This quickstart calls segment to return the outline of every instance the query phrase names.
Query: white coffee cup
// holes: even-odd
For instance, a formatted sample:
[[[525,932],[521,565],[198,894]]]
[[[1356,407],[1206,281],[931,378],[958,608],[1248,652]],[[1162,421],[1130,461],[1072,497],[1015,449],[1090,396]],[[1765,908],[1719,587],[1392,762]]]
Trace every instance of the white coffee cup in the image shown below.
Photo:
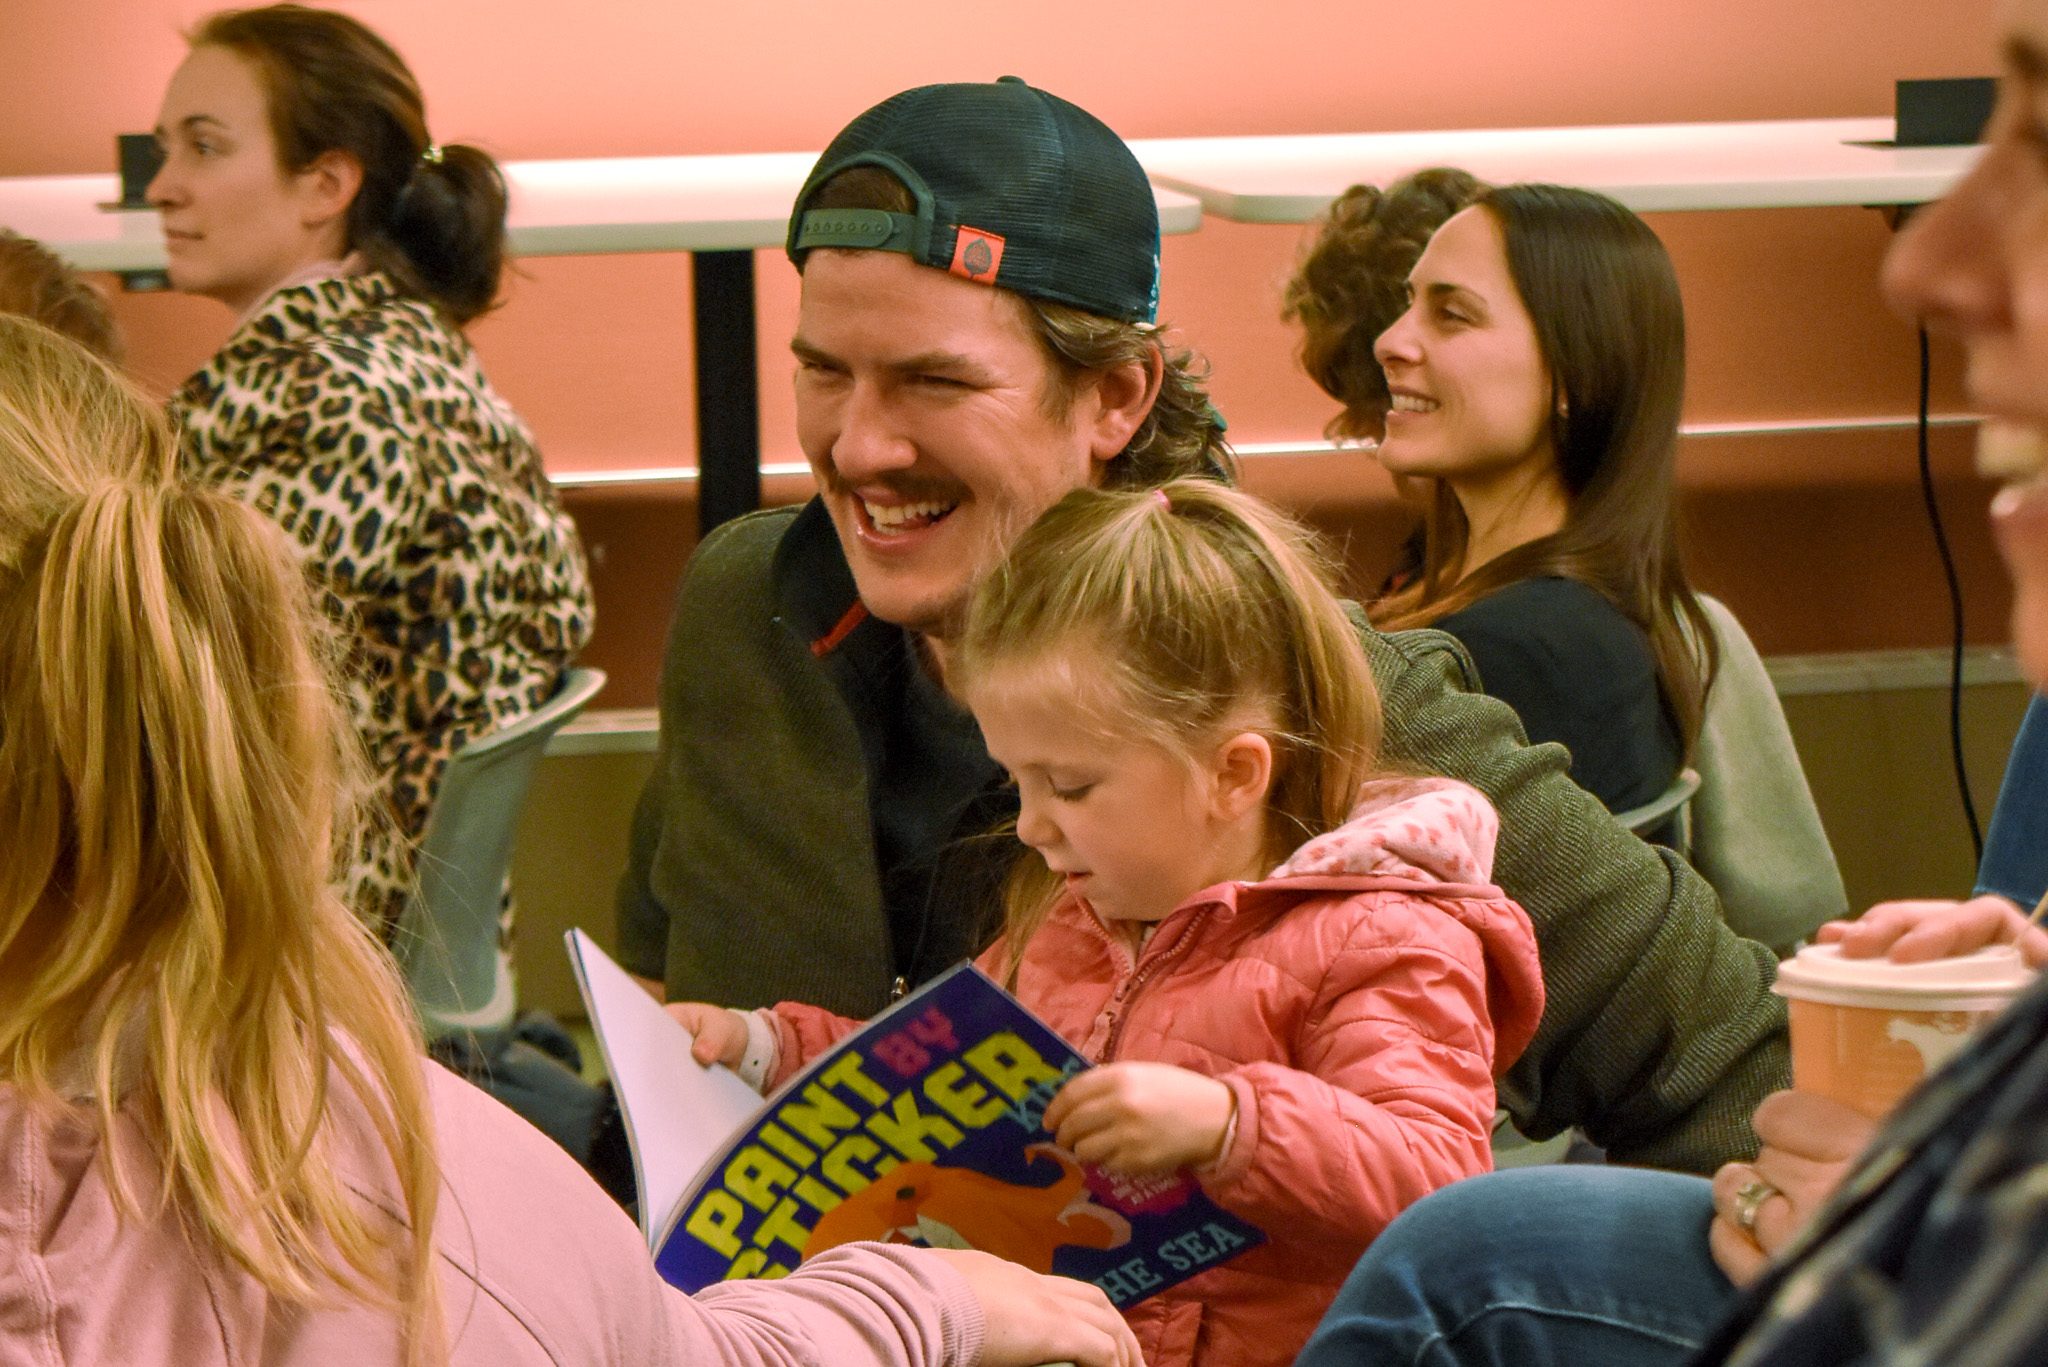
[[[1885,957],[1849,958],[1834,943],[1809,946],[1780,965],[1774,990],[1789,1000],[1793,1087],[1830,1096],[1873,1118],[1882,1118],[1925,1077],[1962,1049],[1973,1030],[2005,1007],[2034,977],[2012,945],[1993,946],[1970,954],[1916,963],[1896,963]]]

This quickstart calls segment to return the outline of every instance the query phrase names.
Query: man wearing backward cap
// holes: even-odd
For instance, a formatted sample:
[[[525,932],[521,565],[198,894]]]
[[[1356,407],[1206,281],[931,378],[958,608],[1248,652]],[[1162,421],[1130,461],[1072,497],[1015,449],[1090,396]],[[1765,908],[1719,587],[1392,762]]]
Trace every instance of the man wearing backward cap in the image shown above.
[[[1156,200],[1140,166],[1114,132],[1075,105],[1008,78],[907,90],[857,117],[824,152],[794,205],[786,249],[804,278],[795,352],[798,435],[821,492],[802,508],[761,511],[721,527],[699,547],[683,583],[664,667],[660,756],[635,815],[631,859],[618,894],[623,961],[677,998],[751,1007],[794,998],[861,1015],[977,950],[997,927],[1004,842],[983,837],[1016,807],[972,720],[944,691],[948,644],[975,584],[1038,513],[1078,486],[1148,487],[1191,473],[1231,479],[1235,466],[1190,355],[1164,344],[1156,328],[1159,246]],[[1535,1042],[1502,1084],[1502,1102],[1534,1137],[1579,1125],[1618,1160],[1701,1171],[1755,1150],[1748,1115],[1787,1076],[1783,1006],[1769,994],[1771,952],[1726,931],[1712,890],[1678,858],[1640,842],[1567,778],[1562,750],[1526,747],[1511,710],[1481,695],[1463,650],[1440,632],[1382,635],[1359,626],[1382,693],[1390,763],[1464,779],[1489,794],[1503,821],[1494,877],[1529,913],[1540,935],[1550,1007]]]

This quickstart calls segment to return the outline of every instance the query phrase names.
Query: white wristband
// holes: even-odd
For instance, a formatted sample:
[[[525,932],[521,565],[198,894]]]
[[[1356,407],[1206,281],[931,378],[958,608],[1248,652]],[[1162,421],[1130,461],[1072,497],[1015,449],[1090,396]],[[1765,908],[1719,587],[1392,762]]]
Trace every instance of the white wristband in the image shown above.
[[[779,1043],[771,1012],[765,1009],[738,1012],[746,1026],[747,1040],[744,1056],[735,1071],[741,1079],[758,1092],[764,1092],[767,1080],[779,1061]]]

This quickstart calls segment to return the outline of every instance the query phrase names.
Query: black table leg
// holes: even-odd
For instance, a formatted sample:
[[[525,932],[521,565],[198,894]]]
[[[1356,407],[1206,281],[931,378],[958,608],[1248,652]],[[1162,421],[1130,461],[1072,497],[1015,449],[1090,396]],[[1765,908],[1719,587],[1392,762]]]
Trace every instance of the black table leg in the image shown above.
[[[700,534],[761,505],[754,253],[749,250],[697,251],[692,261],[696,363],[696,407],[698,442]]]

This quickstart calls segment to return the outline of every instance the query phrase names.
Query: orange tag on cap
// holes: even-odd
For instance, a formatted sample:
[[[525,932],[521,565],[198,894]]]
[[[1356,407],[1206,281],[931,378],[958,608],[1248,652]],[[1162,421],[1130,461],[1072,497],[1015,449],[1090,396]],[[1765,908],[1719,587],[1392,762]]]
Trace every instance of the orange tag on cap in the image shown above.
[[[953,274],[978,283],[993,284],[1003,255],[1005,239],[1001,236],[963,225],[957,231],[955,252],[949,270]]]

